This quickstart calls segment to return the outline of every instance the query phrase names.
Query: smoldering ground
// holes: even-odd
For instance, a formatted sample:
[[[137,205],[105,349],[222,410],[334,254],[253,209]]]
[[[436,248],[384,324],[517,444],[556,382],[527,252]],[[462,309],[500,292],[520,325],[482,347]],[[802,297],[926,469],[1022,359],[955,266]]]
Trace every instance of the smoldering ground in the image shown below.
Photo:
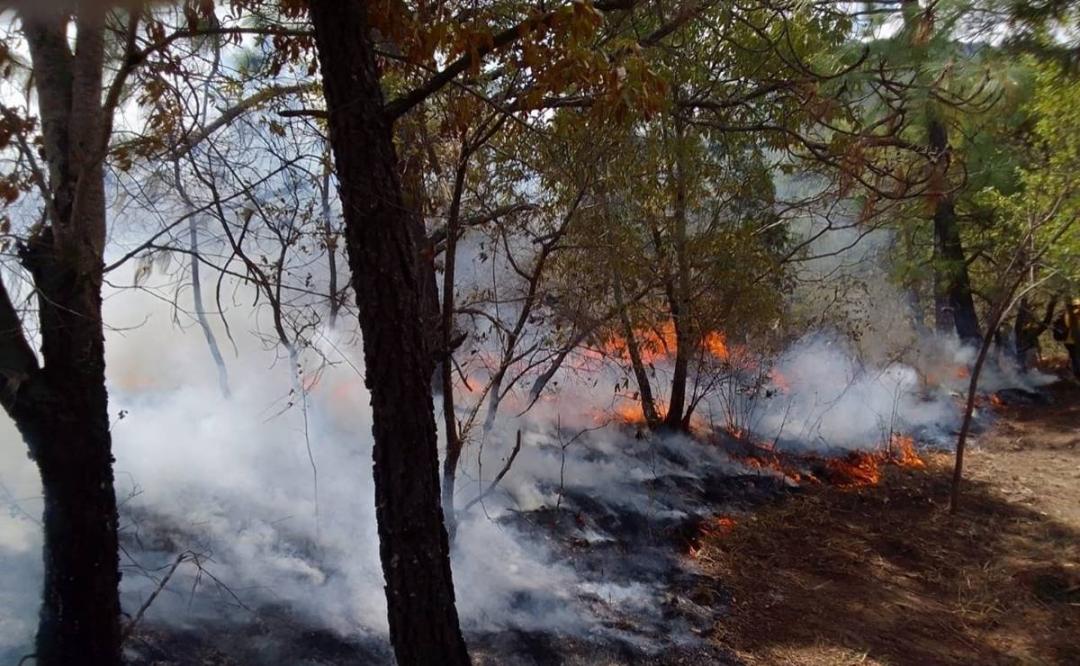
[[[137,615],[180,557],[185,558],[147,609],[127,647],[132,663],[185,663],[192,655],[223,654],[240,663],[382,661],[389,659],[371,475],[371,420],[355,331],[320,329],[298,367],[255,331],[266,330],[265,310],[249,307],[242,288],[228,304],[234,348],[226,344],[232,396],[224,398],[200,331],[177,328],[166,283],[111,291],[106,300],[108,370],[121,523],[124,610]],[[510,456],[519,430],[523,447],[500,485],[461,515],[452,561],[459,608],[477,659],[511,663],[631,663],[691,652],[719,662],[727,658],[699,639],[724,609],[723,600],[701,606],[690,599],[696,578],[687,535],[703,519],[721,512],[738,515],[790,488],[780,475],[745,468],[720,450],[683,437],[644,434],[608,418],[613,398],[605,390],[622,370],[607,366],[597,378],[569,369],[553,391],[524,416],[514,417],[513,398],[492,432],[468,443],[458,489],[459,508],[483,493]],[[797,446],[823,449],[877,447],[884,428],[922,431],[947,441],[956,422],[955,383],[927,390],[917,361],[876,364],[840,337],[820,333],[795,342],[774,364],[788,385],[756,406],[758,435]],[[30,651],[41,577],[39,480],[17,432],[5,421],[0,447],[3,514],[0,518],[0,657],[11,662]],[[937,353],[964,368],[967,352],[945,341]],[[221,340],[229,340],[219,322],[210,318]],[[294,392],[294,371],[307,394]],[[1007,385],[1014,379],[1003,373],[993,381]],[[131,285],[131,275],[112,282]]]

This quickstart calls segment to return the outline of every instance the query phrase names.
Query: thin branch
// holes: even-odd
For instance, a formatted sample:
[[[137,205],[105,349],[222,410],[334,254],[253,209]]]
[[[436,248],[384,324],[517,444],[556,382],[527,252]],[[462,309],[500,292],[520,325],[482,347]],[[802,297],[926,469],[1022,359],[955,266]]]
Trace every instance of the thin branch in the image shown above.
[[[522,444],[522,438],[521,431],[517,430],[516,443],[503,467],[485,490],[466,504],[461,512],[467,512],[470,508],[483,500],[493,492],[508,472],[520,451]]]

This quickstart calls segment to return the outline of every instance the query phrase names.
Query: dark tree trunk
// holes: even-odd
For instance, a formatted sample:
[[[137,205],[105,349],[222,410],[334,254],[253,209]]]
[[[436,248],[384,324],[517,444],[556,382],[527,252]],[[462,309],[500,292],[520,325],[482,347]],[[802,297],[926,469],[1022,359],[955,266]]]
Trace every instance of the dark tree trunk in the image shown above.
[[[423,108],[419,107],[396,123],[395,129],[400,143],[406,152],[405,159],[399,160],[398,168],[401,181],[403,202],[409,213],[408,224],[417,253],[417,265],[420,294],[421,320],[430,358],[432,385],[436,391],[441,385],[441,365],[445,352],[443,321],[440,305],[437,275],[435,264],[436,250],[429,237],[425,224],[426,194],[424,184],[422,133]]]
[[[638,388],[643,417],[649,428],[658,428],[661,422],[656,407],[651,385],[645,365],[643,361],[625,301],[620,277],[616,274],[613,278],[613,287],[618,315],[623,331],[623,335],[626,341],[627,351]]]
[[[0,298],[4,353],[3,405],[14,420],[40,470],[44,497],[44,582],[36,646],[36,663],[48,666],[88,663],[108,665],[120,663],[120,620],[117,521],[107,403],[99,276],[80,276],[56,263],[51,229],[46,229],[23,252],[23,260],[32,272],[39,295],[40,334],[45,365],[39,369],[25,341],[5,290]],[[13,372],[11,350],[24,349],[24,370]]]
[[[673,305],[672,313],[676,336],[676,354],[672,378],[672,385],[669,406],[662,425],[667,430],[684,430],[684,415],[686,402],[689,367],[689,354],[692,344],[687,338],[685,316],[681,308],[677,309]]]
[[[969,344],[978,345],[981,340],[977,315],[971,290],[966,257],[960,234],[953,195],[948,191],[944,176],[949,152],[948,129],[941,120],[935,118],[930,121],[929,129],[930,147],[937,160],[941,173],[938,179],[938,191],[934,214],[936,323],[939,331],[954,328],[959,338]]]
[[[1051,325],[1056,308],[1057,296],[1055,295],[1048,302],[1042,320],[1036,319],[1030,302],[1026,297],[1022,298],[1019,304],[1013,332],[1015,358],[1021,370],[1025,372],[1029,369],[1030,362],[1032,355],[1037,356],[1039,351],[1039,338]]]
[[[674,278],[667,284],[667,294],[676,337],[676,352],[669,406],[662,427],[671,430],[687,430],[684,424],[690,356],[693,346],[690,331],[690,271],[687,244],[687,208],[688,204],[687,183],[689,176],[686,163],[685,129],[678,117],[675,122],[675,162],[673,170],[674,200],[673,238],[674,258],[676,265]]]
[[[6,290],[0,287],[0,401],[19,429],[40,471],[44,497],[44,582],[36,646],[36,663],[42,666],[68,666],[72,664],[119,665],[121,649],[117,520],[106,388],[101,296],[106,218],[102,160],[108,137],[108,123],[102,104],[104,10],[87,3],[75,18],[74,53],[69,45],[69,15],[41,9],[21,17],[33,64],[33,78],[42,120],[43,151],[49,174],[45,222],[20,249],[20,259],[30,272],[38,299],[38,327],[43,362],[40,366],[24,335],[22,323]]]
[[[44,495],[44,547],[45,577],[36,650],[38,664],[120,664],[120,621],[117,517],[105,381],[104,345],[101,318],[100,283],[92,277],[69,274],[50,262],[53,247],[42,237],[26,254],[26,263],[33,268],[39,295],[42,353],[46,361],[40,379],[45,389],[42,398],[31,404],[31,413],[15,420],[40,469]]]
[[[977,315],[971,290],[965,254],[960,236],[956,218],[954,205],[951,198],[947,197],[937,205],[934,220],[936,242],[939,249],[940,264],[938,270],[942,272],[939,282],[940,294],[950,315],[957,334],[960,339],[971,344],[977,344],[981,337]]]
[[[390,636],[399,665],[469,664],[456,612],[447,538],[440,501],[436,431],[431,390],[431,362],[421,322],[422,312],[415,240],[403,202],[390,121],[386,114],[367,16],[367,3],[362,0],[312,0],[310,6],[330,122],[330,133],[343,205],[347,248],[364,344],[367,383],[372,395],[376,505],[381,557],[386,584]]]

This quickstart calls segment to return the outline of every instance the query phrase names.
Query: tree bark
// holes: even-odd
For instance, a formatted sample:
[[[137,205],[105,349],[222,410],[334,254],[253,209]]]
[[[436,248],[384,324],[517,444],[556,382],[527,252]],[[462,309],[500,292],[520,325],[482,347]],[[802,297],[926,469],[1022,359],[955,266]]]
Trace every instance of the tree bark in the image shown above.
[[[431,359],[421,324],[422,313],[416,247],[402,195],[392,137],[392,122],[385,112],[365,0],[311,0],[310,9],[330,121],[330,134],[343,206],[347,249],[363,337],[367,384],[372,396],[376,506],[382,565],[386,583],[390,638],[401,666],[470,663],[456,612],[447,538],[440,501],[437,442],[431,388]]]
[[[81,664],[119,665],[121,657],[117,508],[114,489],[106,387],[101,296],[106,219],[103,161],[110,126],[102,107],[102,75],[104,59],[104,9],[87,2],[77,12],[74,54],[68,42],[69,15],[43,8],[21,17],[30,52],[43,132],[43,153],[49,168],[49,191],[44,193],[48,217],[20,249],[20,259],[31,274],[38,299],[38,326],[43,364],[39,366],[8,293],[0,285],[0,400],[22,435],[40,471],[44,497],[44,582],[36,645],[36,663],[42,666]]]
[[[647,426],[652,429],[659,427],[661,420],[658,413],[651,385],[645,365],[642,358],[623,293],[621,278],[617,275],[613,275],[613,291],[619,318],[623,331],[623,335],[626,341],[627,351],[635,377],[642,409],[642,414]]]
[[[441,333],[440,347],[445,350],[445,357],[441,358],[438,366],[441,383],[441,391],[446,447],[442,481],[442,504],[451,541],[456,533],[456,520],[454,502],[456,472],[463,446],[458,424],[454,398],[453,379],[452,339],[454,335],[456,252],[461,203],[467,171],[468,157],[467,149],[463,146],[455,174],[454,187],[446,226],[447,232],[444,261],[441,311],[442,317],[439,329]]]
[[[426,194],[424,180],[424,151],[421,145],[423,133],[423,107],[421,106],[408,116],[400,118],[394,126],[399,143],[406,152],[404,159],[399,159],[398,164],[404,206],[409,211],[408,224],[416,248],[420,295],[421,319],[426,342],[429,351],[432,385],[437,389],[441,384],[440,366],[445,352],[444,347],[443,317],[440,309],[439,292],[435,262],[436,250],[426,228],[425,221]]]
[[[189,222],[189,245],[191,252],[191,278],[193,301],[197,321],[203,333],[218,374],[219,387],[224,398],[229,399],[231,395],[228,376],[228,371],[215,336],[207,318],[204,303],[199,262],[199,250],[198,227],[196,219],[194,215]]]
[[[108,415],[101,309],[100,281],[76,277],[50,261],[53,250],[48,233],[24,254],[35,275],[39,298],[42,351],[46,366],[40,371],[41,395],[10,411],[40,469],[44,496],[44,546],[45,578],[36,649],[38,665],[52,665],[81,663],[120,664],[120,619],[117,519]]]
[[[688,176],[686,162],[685,129],[681,120],[675,119],[675,161],[672,175],[674,189],[673,224],[673,239],[674,259],[676,264],[674,279],[667,284],[667,293],[676,339],[676,352],[669,405],[662,426],[669,430],[687,430],[684,421],[690,356],[693,346],[690,330],[690,271],[687,247],[687,180]]]
[[[939,178],[939,190],[934,212],[936,324],[939,331],[954,328],[959,338],[966,343],[978,345],[981,340],[977,315],[971,290],[967,261],[959,229],[953,195],[945,191],[947,187],[943,172]],[[939,161],[938,169],[945,170],[949,150],[948,129],[940,119],[932,118],[929,124],[930,148]]]

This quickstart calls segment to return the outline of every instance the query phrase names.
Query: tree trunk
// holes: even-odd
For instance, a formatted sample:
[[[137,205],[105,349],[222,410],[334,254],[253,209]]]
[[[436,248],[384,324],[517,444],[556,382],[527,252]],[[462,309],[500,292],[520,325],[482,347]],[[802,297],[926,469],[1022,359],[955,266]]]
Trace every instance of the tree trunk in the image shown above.
[[[119,664],[120,623],[117,517],[105,381],[104,345],[100,314],[100,286],[75,283],[70,294],[44,293],[40,299],[42,310],[42,332],[46,383],[52,388],[53,406],[40,416],[44,421],[36,431],[19,426],[25,436],[40,436],[37,458],[44,492],[45,582],[37,641],[37,663],[42,665],[86,663]]]
[[[78,11],[73,54],[69,41],[69,15],[42,9],[21,17],[33,64],[33,78],[42,120],[43,152],[49,168],[49,190],[46,194],[47,220],[20,249],[20,258],[30,272],[38,298],[38,327],[44,364],[40,366],[23,333],[22,323],[5,289],[0,288],[0,400],[18,428],[40,470],[44,497],[44,583],[36,646],[36,663],[42,666],[81,664],[120,665],[121,655],[117,517],[108,416],[101,297],[106,220],[103,159],[109,124],[102,109],[102,70],[104,59],[104,9],[87,4]]]
[[[392,124],[386,115],[367,14],[367,3],[362,0],[311,0],[310,8],[330,121],[330,133],[343,205],[347,248],[363,337],[367,384],[372,396],[376,506],[382,565],[386,583],[390,637],[399,665],[469,664],[456,612],[447,538],[440,501],[436,431],[431,390],[431,363],[422,325],[415,240],[409,228],[409,212],[404,208],[392,136]]]
[[[961,428],[958,435],[950,494],[950,513],[958,512],[960,490],[963,474],[964,457],[967,439],[972,424],[978,383],[992,341],[993,335],[987,334],[981,341],[969,384]]]
[[[676,352],[669,406],[662,427],[671,430],[685,430],[684,421],[690,356],[693,346],[690,330],[690,270],[687,249],[687,180],[688,176],[686,162],[685,130],[681,120],[675,119],[675,162],[673,172],[674,198],[673,243],[676,268],[674,279],[667,287],[669,305],[676,336]]]
[[[648,427],[652,429],[658,428],[661,422],[656,407],[651,385],[645,365],[642,358],[633,327],[624,299],[620,277],[616,274],[613,278],[614,296],[620,322],[622,326],[628,354],[638,387],[643,417]]]
[[[198,230],[196,219],[193,215],[189,222],[189,243],[191,254],[191,278],[193,301],[197,321],[203,333],[218,374],[219,387],[222,393],[223,397],[227,399],[231,397],[227,368],[215,336],[207,318],[203,299],[200,266]]]
[[[682,308],[673,303],[672,313],[676,337],[676,354],[672,378],[672,385],[668,409],[663,420],[662,427],[669,430],[683,430],[683,417],[685,409],[689,369],[689,351],[692,345],[687,338],[685,329],[686,325]]]
[[[407,152],[404,159],[399,160],[398,169],[401,181],[403,202],[409,213],[409,225],[417,255],[417,265],[420,293],[421,320],[429,354],[432,384],[436,391],[441,384],[441,366],[445,352],[444,343],[443,320],[440,307],[438,282],[435,264],[436,251],[425,226],[425,208],[427,199],[424,182],[424,166],[422,138],[423,106],[397,121],[395,128],[399,142]]]
[[[957,224],[954,205],[950,196],[938,203],[934,218],[935,236],[939,249],[942,263],[937,269],[942,272],[939,283],[956,332],[959,338],[968,343],[977,344],[981,337],[977,315],[971,290],[966,258]]]
[[[971,290],[968,268],[955,210],[955,203],[952,194],[945,191],[948,187],[944,176],[949,150],[948,129],[940,119],[932,118],[929,125],[930,148],[938,161],[938,167],[942,172],[937,179],[939,191],[934,213],[936,316],[938,331],[954,328],[959,338],[966,343],[977,345],[981,340],[977,315]]]
[[[23,253],[25,263],[31,268],[39,294],[40,330],[44,368],[33,370],[23,384],[5,387],[5,406],[15,422],[41,472],[44,500],[44,583],[36,646],[36,663],[47,666],[87,663],[108,665],[120,663],[120,619],[117,520],[108,414],[101,312],[100,281],[93,276],[78,276],[56,264],[51,230],[46,229]]]
[[[441,323],[438,328],[441,334],[439,345],[445,352],[445,356],[440,358],[438,366],[441,383],[441,390],[446,446],[442,484],[442,504],[451,541],[456,532],[456,520],[454,504],[456,473],[463,445],[458,425],[454,399],[453,378],[452,340],[454,333],[456,260],[456,247],[459,231],[460,209],[467,170],[468,156],[464,146],[455,173],[454,188],[446,226],[447,232],[444,259]]]
[[[330,203],[330,195],[331,167],[327,166],[322,178],[320,190],[321,206],[324,240],[327,251],[329,277],[328,278],[328,290],[329,324],[332,329],[336,327],[337,319],[342,303],[342,296],[339,292],[337,257],[337,234],[333,225]]]

